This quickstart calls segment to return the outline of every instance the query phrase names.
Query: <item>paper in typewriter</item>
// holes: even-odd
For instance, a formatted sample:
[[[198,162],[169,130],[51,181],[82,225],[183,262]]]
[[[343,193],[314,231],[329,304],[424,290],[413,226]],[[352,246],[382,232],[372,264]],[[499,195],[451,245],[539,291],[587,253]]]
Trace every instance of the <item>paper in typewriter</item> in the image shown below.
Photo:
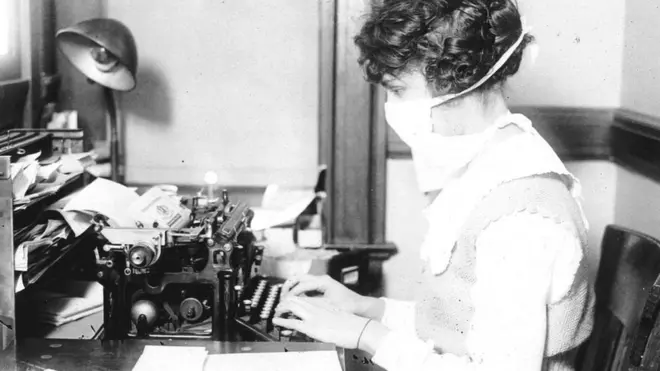
[[[337,352],[333,350],[326,351],[283,352],[245,353],[223,354],[218,354],[208,355],[204,370],[205,371],[230,370],[235,371],[260,371],[264,370],[275,371],[306,371],[310,370],[321,371],[342,371],[342,369]]]

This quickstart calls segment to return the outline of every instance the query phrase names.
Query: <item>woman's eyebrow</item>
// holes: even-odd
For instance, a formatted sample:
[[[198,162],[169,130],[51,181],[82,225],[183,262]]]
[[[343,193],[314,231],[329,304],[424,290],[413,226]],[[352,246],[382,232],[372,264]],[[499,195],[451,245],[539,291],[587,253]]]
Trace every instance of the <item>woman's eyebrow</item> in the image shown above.
[[[399,80],[393,79],[383,79],[381,83],[384,87],[389,89],[399,87],[404,87],[405,85],[404,83]]]

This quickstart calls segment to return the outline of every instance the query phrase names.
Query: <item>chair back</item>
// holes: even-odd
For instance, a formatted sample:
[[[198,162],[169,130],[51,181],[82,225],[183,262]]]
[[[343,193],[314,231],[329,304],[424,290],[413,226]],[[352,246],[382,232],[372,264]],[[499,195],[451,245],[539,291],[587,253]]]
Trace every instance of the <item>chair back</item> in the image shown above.
[[[584,371],[660,370],[658,365],[660,354],[656,348],[660,347],[660,335],[655,325],[657,321],[660,308],[660,241],[642,233],[616,225],[608,225],[604,233],[601,256],[596,283],[596,303],[594,329],[588,342],[583,346],[578,369]]]

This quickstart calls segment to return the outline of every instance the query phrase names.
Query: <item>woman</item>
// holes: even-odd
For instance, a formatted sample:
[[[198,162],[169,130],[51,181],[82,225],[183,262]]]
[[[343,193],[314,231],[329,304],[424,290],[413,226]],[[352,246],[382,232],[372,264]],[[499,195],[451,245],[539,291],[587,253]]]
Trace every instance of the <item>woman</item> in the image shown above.
[[[407,0],[386,2],[372,12],[356,39],[368,80],[382,85],[387,89],[386,121],[411,148],[420,188],[431,201],[425,212],[430,227],[421,250],[425,280],[414,303],[360,296],[327,277],[300,276],[287,281],[277,313],[291,313],[295,318],[275,318],[274,323],[344,347],[361,349],[373,355],[372,361],[388,370],[572,370],[577,347],[589,336],[592,326],[594,296],[586,265],[586,223],[579,200],[579,184],[524,116],[509,112],[502,91],[503,82],[518,71],[524,49],[532,38],[525,31],[516,5],[510,0]]]

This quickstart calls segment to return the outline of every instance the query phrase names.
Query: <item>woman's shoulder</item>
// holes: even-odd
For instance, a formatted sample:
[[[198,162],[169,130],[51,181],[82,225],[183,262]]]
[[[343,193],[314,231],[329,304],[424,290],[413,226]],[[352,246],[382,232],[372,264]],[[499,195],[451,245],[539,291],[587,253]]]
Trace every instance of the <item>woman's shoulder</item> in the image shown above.
[[[509,181],[498,186],[481,200],[466,221],[463,229],[464,233],[474,239],[489,226],[500,221],[499,226],[507,226],[511,229],[527,230],[534,229],[552,232],[558,230],[569,230],[579,236],[585,228],[582,224],[580,207],[571,193],[567,184],[560,174],[550,174],[534,175]]]
[[[507,214],[524,211],[535,213],[546,211],[569,212],[576,206],[576,201],[571,192],[571,180],[561,173],[550,173],[536,174],[514,179],[501,183],[484,196],[478,207],[483,212],[487,212]]]

